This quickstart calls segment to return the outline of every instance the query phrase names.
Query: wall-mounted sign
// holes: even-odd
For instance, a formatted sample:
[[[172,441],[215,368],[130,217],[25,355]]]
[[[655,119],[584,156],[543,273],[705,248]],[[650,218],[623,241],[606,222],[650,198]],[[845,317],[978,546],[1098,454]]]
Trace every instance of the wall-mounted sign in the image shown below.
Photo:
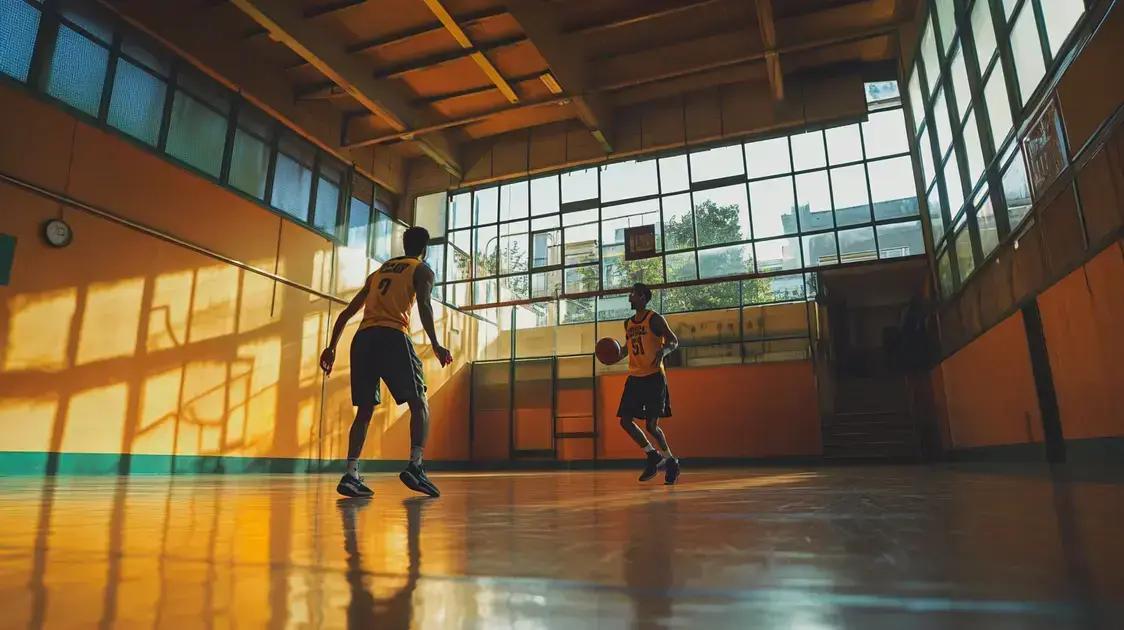
[[[643,225],[634,227],[625,228],[624,232],[625,248],[625,260],[629,261],[653,257],[657,255],[656,246],[655,225]]]
[[[1051,98],[1032,127],[1028,131],[1022,143],[1026,159],[1028,173],[1032,186],[1033,198],[1037,201],[1062,172],[1066,166],[1067,160],[1063,139],[1062,127],[1055,100]]]
[[[0,286],[4,286],[9,284],[11,279],[11,272],[14,262],[14,258],[16,242],[16,237],[11,235],[4,234],[0,234]]]

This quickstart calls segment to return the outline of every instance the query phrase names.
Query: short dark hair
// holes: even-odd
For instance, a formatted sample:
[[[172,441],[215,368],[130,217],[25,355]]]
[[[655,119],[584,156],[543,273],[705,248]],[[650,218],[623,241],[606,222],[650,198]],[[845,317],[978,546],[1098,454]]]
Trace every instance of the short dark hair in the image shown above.
[[[637,292],[644,297],[645,301],[650,301],[652,298],[652,290],[645,283],[638,282],[633,285],[633,290]]]
[[[419,226],[415,226],[407,229],[404,234],[403,240],[404,250],[407,256],[418,256],[424,253],[429,241],[430,236],[428,231],[424,228]]]

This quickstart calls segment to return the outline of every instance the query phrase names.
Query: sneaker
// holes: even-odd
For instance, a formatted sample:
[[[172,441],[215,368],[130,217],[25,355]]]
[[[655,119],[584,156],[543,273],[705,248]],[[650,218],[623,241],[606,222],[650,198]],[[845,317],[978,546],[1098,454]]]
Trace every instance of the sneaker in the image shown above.
[[[680,474],[680,467],[679,460],[675,458],[672,458],[667,461],[665,473],[665,485],[671,485],[675,484]]]
[[[400,479],[407,487],[416,492],[422,493],[432,497],[440,497],[440,492],[434,484],[428,478],[422,466],[415,464],[412,461],[400,475]]]
[[[659,470],[663,468],[665,461],[661,455],[657,451],[648,452],[644,470],[638,480],[642,482],[649,480],[655,476]]]
[[[362,477],[354,477],[345,473],[341,478],[337,486],[337,492],[346,497],[356,498],[357,497],[369,497],[373,495],[373,491],[363,483]]]

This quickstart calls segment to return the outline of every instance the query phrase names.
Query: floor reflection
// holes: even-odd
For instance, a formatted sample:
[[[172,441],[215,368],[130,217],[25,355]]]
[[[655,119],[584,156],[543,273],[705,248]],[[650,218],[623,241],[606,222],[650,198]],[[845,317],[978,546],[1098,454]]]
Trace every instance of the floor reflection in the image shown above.
[[[675,540],[675,525],[677,506],[673,501],[652,501],[629,513],[627,550],[624,555],[624,580],[633,603],[635,624],[639,627],[659,627],[672,619],[672,588],[675,581],[673,556],[677,547],[683,542]]]
[[[331,476],[275,475],[0,478],[0,628],[102,627],[443,628],[513,627],[686,628],[1124,628],[1124,537],[1124,481],[1119,473],[1075,477],[1058,469],[991,466],[694,471],[687,485],[637,484],[634,472],[444,475],[441,499],[414,498],[393,475],[372,475],[373,500],[337,500]]]
[[[413,598],[420,575],[421,550],[419,540],[422,524],[422,515],[426,507],[433,499],[426,497],[415,497],[401,501],[406,514],[407,553],[406,584],[388,597],[379,601],[374,595],[368,581],[378,578],[364,566],[359,540],[363,534],[358,519],[359,513],[369,507],[373,500],[369,497],[338,499],[337,504],[340,515],[347,564],[346,579],[350,588],[350,599],[347,609],[347,624],[349,628],[362,629],[380,627],[392,627],[407,628],[412,626]]]

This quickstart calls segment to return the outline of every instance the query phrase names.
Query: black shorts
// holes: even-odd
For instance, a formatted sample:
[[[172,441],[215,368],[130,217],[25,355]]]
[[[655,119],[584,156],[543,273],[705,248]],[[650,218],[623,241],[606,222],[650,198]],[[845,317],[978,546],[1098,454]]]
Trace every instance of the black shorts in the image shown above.
[[[398,330],[375,326],[358,331],[352,341],[350,353],[351,365],[351,384],[352,404],[358,407],[378,405],[381,401],[380,380],[385,381],[392,396],[399,405],[417,398],[424,398],[427,390],[424,379],[422,363],[415,352],[411,341],[406,334]]]
[[[661,371],[651,375],[642,377],[631,376],[627,378],[618,411],[618,417],[648,419],[659,417],[667,418],[671,416],[670,400],[665,373]]]

